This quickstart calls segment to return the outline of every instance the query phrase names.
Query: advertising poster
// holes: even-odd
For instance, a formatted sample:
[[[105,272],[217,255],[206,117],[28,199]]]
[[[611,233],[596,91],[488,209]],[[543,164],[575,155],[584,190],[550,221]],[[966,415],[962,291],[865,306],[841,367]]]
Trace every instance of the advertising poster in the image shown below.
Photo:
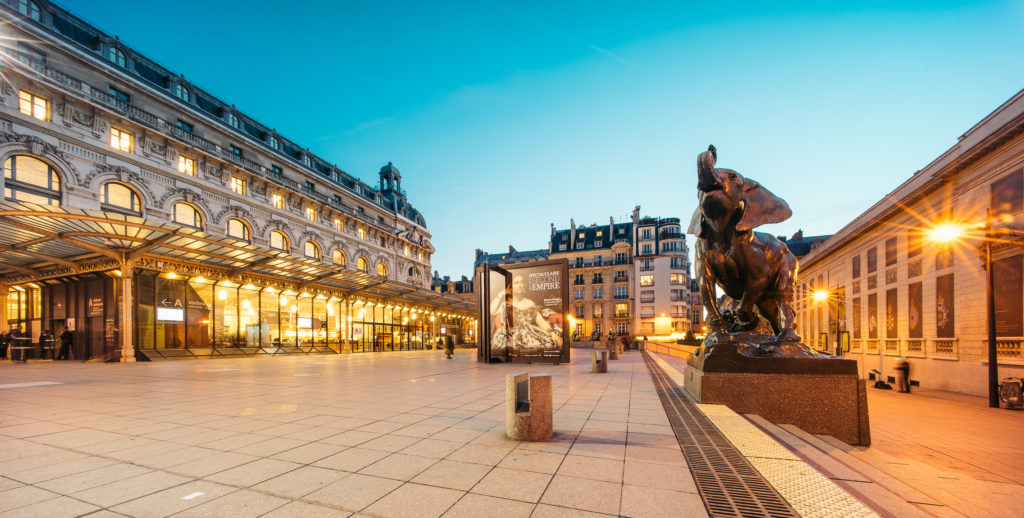
[[[1022,284],[1022,274],[1024,274],[1024,256],[1018,255],[993,262],[996,335],[1003,337],[1015,337],[1024,335],[1024,308],[1022,304],[1024,300],[1024,284]]]
[[[952,273],[936,278],[936,336],[939,338],[953,338],[955,335],[954,325],[955,321],[954,300],[954,278]]]
[[[886,291],[886,338],[893,339],[898,338],[898,322],[897,289],[891,289]]]
[[[568,264],[565,259],[505,266],[512,275],[512,336],[509,353],[513,361],[569,362],[569,340],[566,322],[568,307]]]
[[[478,323],[478,361],[489,363],[509,361],[509,345],[511,341],[511,319],[512,292],[511,275],[506,269],[485,263],[476,274],[476,285],[482,287],[479,291],[478,310],[479,314]]]
[[[908,334],[909,338],[923,338],[922,311],[922,282],[913,283],[908,286]]]
[[[868,295],[868,339],[877,339],[878,337],[877,302],[877,294],[872,293]]]

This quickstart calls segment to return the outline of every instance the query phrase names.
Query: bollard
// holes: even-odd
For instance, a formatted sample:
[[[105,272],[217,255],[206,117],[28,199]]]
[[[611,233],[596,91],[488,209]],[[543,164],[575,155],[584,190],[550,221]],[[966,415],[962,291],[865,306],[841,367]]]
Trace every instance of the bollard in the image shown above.
[[[506,375],[506,435],[511,439],[523,441],[546,441],[551,439],[553,435],[552,414],[552,378],[550,374],[538,374],[531,377],[527,372]]]
[[[592,351],[592,357],[591,372],[600,373],[607,373],[608,363],[608,355],[607,351]]]
[[[619,346],[616,344],[610,344],[608,348],[609,360],[619,360]]]

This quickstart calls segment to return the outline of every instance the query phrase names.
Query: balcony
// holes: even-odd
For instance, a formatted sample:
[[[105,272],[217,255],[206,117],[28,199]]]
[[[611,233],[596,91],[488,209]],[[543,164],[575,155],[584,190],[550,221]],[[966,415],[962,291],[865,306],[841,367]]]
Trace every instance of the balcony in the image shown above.
[[[674,231],[670,232],[668,231],[664,231],[659,234],[659,239],[663,240],[676,239],[684,239],[685,235],[680,232],[676,232]]]
[[[585,283],[586,282],[582,279],[574,279],[573,285],[584,285]]]
[[[618,319],[625,318],[629,318],[629,313],[627,312],[616,312],[613,317],[614,318],[620,318]]]
[[[592,284],[603,284],[603,277],[599,276],[593,277]]]
[[[629,298],[628,294],[626,295],[624,295],[616,294],[614,297],[615,300],[628,300]]]
[[[642,297],[640,300],[641,303],[652,303],[656,300],[652,297]]]
[[[626,282],[628,281],[628,277],[624,276],[615,276],[614,278],[614,282]]]
[[[641,266],[639,269],[639,271],[653,271],[655,268],[652,266],[646,266],[648,267]]]

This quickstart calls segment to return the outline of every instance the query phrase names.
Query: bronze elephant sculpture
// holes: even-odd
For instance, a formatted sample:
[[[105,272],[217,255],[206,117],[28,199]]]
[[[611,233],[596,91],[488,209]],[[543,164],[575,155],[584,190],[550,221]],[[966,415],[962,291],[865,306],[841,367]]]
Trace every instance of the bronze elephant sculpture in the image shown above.
[[[779,342],[799,342],[792,303],[797,273],[797,260],[785,244],[774,236],[751,230],[761,225],[781,222],[793,215],[788,204],[752,179],[745,178],[734,170],[715,168],[718,153],[713,145],[698,156],[698,180],[699,202],[687,232],[697,237],[695,247],[696,276],[704,306],[708,313],[708,340],[712,342],[729,342],[729,332],[750,332],[757,328],[759,322],[758,313],[768,321]],[[727,295],[739,303],[731,319],[724,319],[715,292],[716,284]]]

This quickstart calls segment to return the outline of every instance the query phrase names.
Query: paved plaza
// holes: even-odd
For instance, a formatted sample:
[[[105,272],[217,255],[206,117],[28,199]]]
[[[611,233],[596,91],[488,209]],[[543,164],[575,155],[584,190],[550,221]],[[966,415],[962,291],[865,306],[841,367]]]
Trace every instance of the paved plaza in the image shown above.
[[[303,356],[118,364],[46,362],[0,366],[0,516],[348,516],[353,513],[395,517],[466,516],[702,516],[705,512],[640,352],[628,352],[604,374],[589,373],[589,355],[576,350],[572,365],[488,365],[475,362],[475,351],[461,350],[449,362],[440,351],[332,356]],[[542,443],[520,443],[504,438],[504,374],[521,371],[554,373],[554,440]]]

